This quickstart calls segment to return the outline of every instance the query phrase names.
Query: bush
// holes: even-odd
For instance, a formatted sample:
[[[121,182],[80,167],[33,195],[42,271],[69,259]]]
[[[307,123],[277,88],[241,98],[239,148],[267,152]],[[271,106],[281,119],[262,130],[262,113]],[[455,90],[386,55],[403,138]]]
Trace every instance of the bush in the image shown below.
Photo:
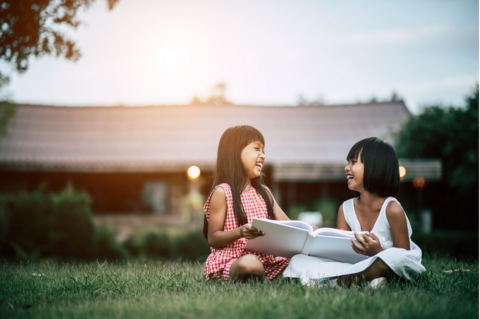
[[[105,230],[96,231],[91,210],[91,199],[88,193],[77,190],[70,186],[57,193],[47,193],[42,189],[32,192],[25,192],[0,196],[0,255],[7,258],[26,259],[35,259],[45,257],[51,257],[63,259],[73,259],[84,260],[97,258],[120,259],[129,255],[124,248],[116,242],[113,235]]]
[[[21,193],[17,195],[3,195],[0,200],[6,225],[3,236],[2,255],[12,257],[17,255],[20,250],[26,254],[33,254],[48,255],[49,245],[49,235],[48,230],[52,222],[51,211],[51,206],[47,196],[44,196],[43,192],[41,190],[31,193]]]
[[[211,252],[210,247],[207,241],[204,237],[202,231],[193,231],[185,234],[176,238],[175,245],[174,253],[176,257],[181,258],[186,260],[195,261],[201,259],[206,259]]]
[[[199,230],[174,232],[155,228],[149,228],[142,233],[138,239],[132,236],[125,241],[122,245],[130,252],[132,256],[143,256],[156,259],[179,259],[192,261],[205,260],[210,252],[210,246],[203,236],[203,232]]]
[[[431,233],[414,232],[412,235],[412,240],[421,248],[424,255],[432,255],[439,254],[454,257],[458,259],[477,260],[479,259],[479,236],[478,232],[474,233],[473,232],[441,231],[435,231]]]
[[[67,187],[66,189],[58,193],[47,194],[46,196],[50,203],[51,207],[49,226],[48,228],[51,251],[49,253],[54,256],[63,257],[72,257],[80,259],[88,259],[92,254],[92,249],[95,244],[96,234],[91,211],[91,199],[88,193],[81,191],[77,191],[71,187]]]
[[[95,238],[95,246],[93,252],[93,256],[95,259],[118,260],[128,258],[129,254],[128,250],[116,240],[114,232],[104,226],[96,231]]]
[[[294,206],[290,208],[287,214],[288,217],[292,220],[297,220],[300,214],[300,213],[310,211],[305,205],[301,205],[299,206]]]
[[[161,232],[156,229],[148,229],[142,234],[141,245],[146,256],[156,258],[166,258],[166,259],[174,257],[173,249],[174,250],[172,241],[169,235],[165,232]]]
[[[9,222],[7,216],[6,208],[6,204],[7,202],[5,198],[0,197],[0,255],[2,255],[2,250],[6,245],[7,235],[9,226]]]
[[[121,244],[116,240],[115,235],[110,229],[104,228],[96,229],[94,224],[91,209],[91,199],[87,192],[77,190],[72,187],[68,187],[58,193],[47,193],[42,189],[32,192],[25,192],[17,194],[0,195],[0,257],[21,260],[36,260],[42,258],[52,258],[80,260],[106,259],[113,260],[143,256],[152,258],[196,260],[206,258],[211,250],[201,231],[182,232],[175,234],[155,229],[147,229],[139,238],[131,237]]]
[[[142,246],[140,240],[135,236],[130,236],[123,242],[123,246],[129,254],[130,256],[135,257],[140,257],[142,253]]]
[[[325,197],[317,201],[314,205],[314,211],[317,211],[321,213],[323,218],[324,223],[325,222],[331,222],[335,223],[337,218],[337,213],[339,208],[339,204],[333,199],[326,197]]]

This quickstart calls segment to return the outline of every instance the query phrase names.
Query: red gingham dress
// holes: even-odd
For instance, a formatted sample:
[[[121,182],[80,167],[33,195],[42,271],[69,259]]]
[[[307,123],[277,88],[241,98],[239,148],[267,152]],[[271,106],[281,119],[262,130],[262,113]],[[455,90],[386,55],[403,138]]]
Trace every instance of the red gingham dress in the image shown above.
[[[271,255],[255,252],[245,251],[245,247],[247,242],[247,238],[241,238],[222,248],[218,249],[211,247],[211,253],[206,262],[204,273],[205,279],[209,280],[213,278],[222,278],[228,281],[230,274],[230,266],[239,258],[248,254],[253,254],[257,256],[262,263],[265,270],[265,278],[272,279],[282,272],[288,266],[290,259],[282,257],[275,258]],[[255,218],[268,218],[267,206],[264,200],[254,187],[251,187],[249,192],[245,192],[241,194],[242,203],[249,223]],[[229,185],[225,183],[217,186],[224,188],[227,204],[227,212],[223,231],[229,231],[238,228],[233,209],[233,199],[231,189]],[[207,200],[204,209],[207,221],[209,220],[210,204],[211,197],[214,191],[212,191]]]

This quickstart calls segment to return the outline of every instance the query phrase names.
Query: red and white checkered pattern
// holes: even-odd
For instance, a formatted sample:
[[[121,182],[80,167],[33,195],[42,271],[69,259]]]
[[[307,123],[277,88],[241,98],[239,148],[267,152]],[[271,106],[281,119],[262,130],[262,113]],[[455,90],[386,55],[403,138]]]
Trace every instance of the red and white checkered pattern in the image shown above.
[[[275,258],[271,255],[260,253],[245,251],[245,247],[247,242],[247,238],[241,238],[220,249],[211,247],[211,253],[206,262],[204,273],[206,280],[214,278],[222,278],[228,281],[230,274],[230,266],[239,258],[248,254],[253,254],[257,256],[264,266],[266,279],[273,279],[286,268],[291,259],[280,257]],[[258,192],[252,187],[249,192],[245,192],[241,194],[242,203],[249,223],[255,218],[268,218],[267,206],[264,200]],[[227,212],[224,227],[224,231],[230,231],[238,227],[233,210],[233,199],[231,189],[229,185],[225,183],[217,186],[224,188],[227,204]],[[213,190],[205,204],[204,209],[207,221],[209,220],[210,202]]]

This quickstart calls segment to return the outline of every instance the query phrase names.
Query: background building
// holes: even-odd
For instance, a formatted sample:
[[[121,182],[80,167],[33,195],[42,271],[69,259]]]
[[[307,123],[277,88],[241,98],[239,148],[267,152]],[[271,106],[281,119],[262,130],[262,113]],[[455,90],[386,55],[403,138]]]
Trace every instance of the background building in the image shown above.
[[[356,141],[367,137],[376,136],[392,142],[392,134],[410,114],[402,101],[369,104],[274,107],[223,105],[187,105],[140,107],[60,107],[29,105],[19,105],[16,117],[9,127],[9,134],[0,140],[0,191],[7,192],[36,189],[42,184],[50,190],[58,190],[69,184],[88,191],[94,199],[93,209],[96,214],[115,213],[137,213],[159,215],[179,223],[191,221],[189,205],[199,206],[187,196],[197,191],[204,196],[209,194],[219,139],[226,128],[237,125],[252,125],[263,133],[266,143],[266,164],[267,183],[274,193],[277,200],[286,212],[296,208],[311,210],[320,199],[327,198],[338,203],[352,196],[347,188],[344,170],[347,152]],[[441,177],[441,160],[400,159],[400,164],[406,168],[400,196],[413,194],[413,178],[420,177],[429,182],[439,181]],[[200,167],[200,177],[194,180],[188,178],[186,172],[191,165]]]

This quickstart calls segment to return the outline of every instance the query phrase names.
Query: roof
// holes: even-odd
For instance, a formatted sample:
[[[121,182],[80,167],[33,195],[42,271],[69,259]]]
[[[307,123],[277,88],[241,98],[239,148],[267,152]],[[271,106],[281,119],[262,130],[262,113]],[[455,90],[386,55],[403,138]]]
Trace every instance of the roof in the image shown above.
[[[18,170],[31,170],[95,172],[142,172],[173,171],[195,165],[208,170],[214,166],[219,139],[226,128],[237,125],[252,125],[264,134],[266,145],[267,164],[278,165],[343,164],[348,151],[353,144],[363,138],[375,136],[391,141],[390,133],[409,117],[409,112],[403,101],[382,103],[343,105],[280,107],[224,105],[187,105],[140,107],[63,107],[28,105],[18,105],[16,117],[9,127],[8,135],[0,139],[0,165],[4,168]]]

